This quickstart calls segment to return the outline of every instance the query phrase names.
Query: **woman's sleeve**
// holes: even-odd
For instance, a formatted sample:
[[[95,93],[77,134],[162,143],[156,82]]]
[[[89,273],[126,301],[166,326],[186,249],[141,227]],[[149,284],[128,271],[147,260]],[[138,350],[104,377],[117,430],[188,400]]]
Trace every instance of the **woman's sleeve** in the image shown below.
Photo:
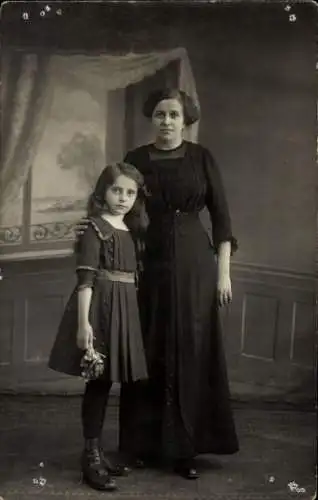
[[[100,240],[95,230],[91,224],[89,224],[83,235],[79,237],[76,255],[76,270],[79,289],[88,287],[92,288],[93,286],[96,273],[99,267],[100,253]]]
[[[136,159],[135,158],[134,150],[130,150],[132,151],[128,151],[124,159],[124,162],[127,163],[131,164],[135,166]]]
[[[227,241],[231,242],[231,255],[237,250],[238,246],[236,238],[232,235],[232,228],[231,219],[222,179],[218,166],[208,150],[204,150],[204,166],[207,183],[206,204],[211,218],[212,226],[212,234],[215,251],[217,252],[220,244]]]
[[[146,162],[147,155],[145,155],[146,149],[142,146],[135,149],[131,150],[127,152],[125,157],[124,160],[125,163],[128,163],[134,166],[138,169],[141,174],[144,174],[145,160]]]

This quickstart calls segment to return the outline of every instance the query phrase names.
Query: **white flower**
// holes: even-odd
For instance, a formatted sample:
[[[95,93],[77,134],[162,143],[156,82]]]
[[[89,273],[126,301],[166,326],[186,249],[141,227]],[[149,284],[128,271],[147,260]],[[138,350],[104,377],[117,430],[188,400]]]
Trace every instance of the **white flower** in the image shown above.
[[[40,486],[43,486],[41,487],[45,486],[45,485],[47,481],[45,478],[41,477],[40,478],[39,482]]]
[[[288,483],[289,490],[292,492],[300,493],[304,493],[306,492],[305,488],[301,488],[295,481],[291,481],[293,482]]]

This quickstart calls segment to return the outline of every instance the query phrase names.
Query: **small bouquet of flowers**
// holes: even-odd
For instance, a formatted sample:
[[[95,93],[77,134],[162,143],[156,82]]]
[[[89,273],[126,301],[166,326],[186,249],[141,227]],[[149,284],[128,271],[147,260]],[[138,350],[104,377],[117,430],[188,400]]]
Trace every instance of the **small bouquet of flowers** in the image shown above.
[[[105,367],[104,360],[106,356],[98,352],[93,348],[89,348],[85,353],[82,358],[80,366],[81,366],[82,370],[81,376],[85,379],[86,383],[90,380],[95,380],[102,376],[104,372]]]

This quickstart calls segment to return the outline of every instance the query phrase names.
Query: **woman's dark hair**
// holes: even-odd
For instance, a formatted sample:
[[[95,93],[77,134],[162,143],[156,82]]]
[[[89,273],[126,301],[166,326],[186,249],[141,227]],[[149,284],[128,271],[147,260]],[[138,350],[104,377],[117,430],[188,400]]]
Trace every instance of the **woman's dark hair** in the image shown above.
[[[189,96],[183,91],[176,88],[167,88],[154,91],[149,94],[143,106],[143,113],[146,118],[151,118],[156,107],[158,103],[163,100],[170,99],[176,99],[182,104],[184,116],[184,121],[186,126],[191,125],[200,119],[200,113],[199,109],[190,96]]]
[[[144,186],[144,180],[143,176],[135,166],[124,162],[119,162],[106,166],[101,173],[96,183],[94,190],[88,199],[87,208],[87,217],[92,217],[101,215],[108,207],[105,198],[105,193],[115,182],[120,175],[123,175],[131,179],[136,182],[138,190],[138,194],[135,202],[131,210],[125,215],[124,220],[130,231],[138,238],[146,229],[148,224],[148,219],[145,210],[145,200],[146,192]],[[74,246],[74,251],[77,252],[78,248],[78,237]]]

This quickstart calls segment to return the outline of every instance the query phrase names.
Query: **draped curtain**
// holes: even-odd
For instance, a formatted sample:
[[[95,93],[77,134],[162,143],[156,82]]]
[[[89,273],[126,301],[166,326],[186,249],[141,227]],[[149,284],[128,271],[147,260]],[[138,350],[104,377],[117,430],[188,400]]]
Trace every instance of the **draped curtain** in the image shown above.
[[[130,85],[135,84],[147,77],[153,75],[173,61],[177,60],[180,62],[179,87],[190,95],[199,107],[199,102],[194,78],[191,66],[186,49],[181,47],[172,50],[161,52],[153,52],[142,54],[128,53],[122,56],[103,54],[96,56],[75,55],[71,56],[57,55],[53,57],[52,66],[53,70],[61,74],[70,81],[74,81],[76,85],[80,84],[88,90],[91,90],[92,95],[104,94],[105,92],[113,90],[126,88]],[[198,124],[194,124],[187,132],[187,139],[196,142],[198,134]]]
[[[115,55],[101,54],[97,56],[87,55],[47,55],[15,53],[6,56],[2,63],[2,160],[0,170],[0,220],[18,195],[28,176],[29,170],[37,151],[42,132],[49,117],[53,96],[53,86],[54,76],[82,87],[94,95],[102,95],[111,90],[122,89],[139,82],[148,76],[153,75],[174,60],[179,60],[179,87],[187,92],[199,106],[195,82],[187,52],[183,47],[163,52],[154,52],[142,54],[128,53],[124,55]],[[187,140],[197,141],[198,125],[194,124],[187,132]]]
[[[2,73],[1,118],[1,152],[0,175],[0,223],[4,214],[14,202],[26,180],[46,122],[52,100],[52,88],[50,74],[50,59],[49,55],[27,54],[13,52],[3,57],[1,67]]]

